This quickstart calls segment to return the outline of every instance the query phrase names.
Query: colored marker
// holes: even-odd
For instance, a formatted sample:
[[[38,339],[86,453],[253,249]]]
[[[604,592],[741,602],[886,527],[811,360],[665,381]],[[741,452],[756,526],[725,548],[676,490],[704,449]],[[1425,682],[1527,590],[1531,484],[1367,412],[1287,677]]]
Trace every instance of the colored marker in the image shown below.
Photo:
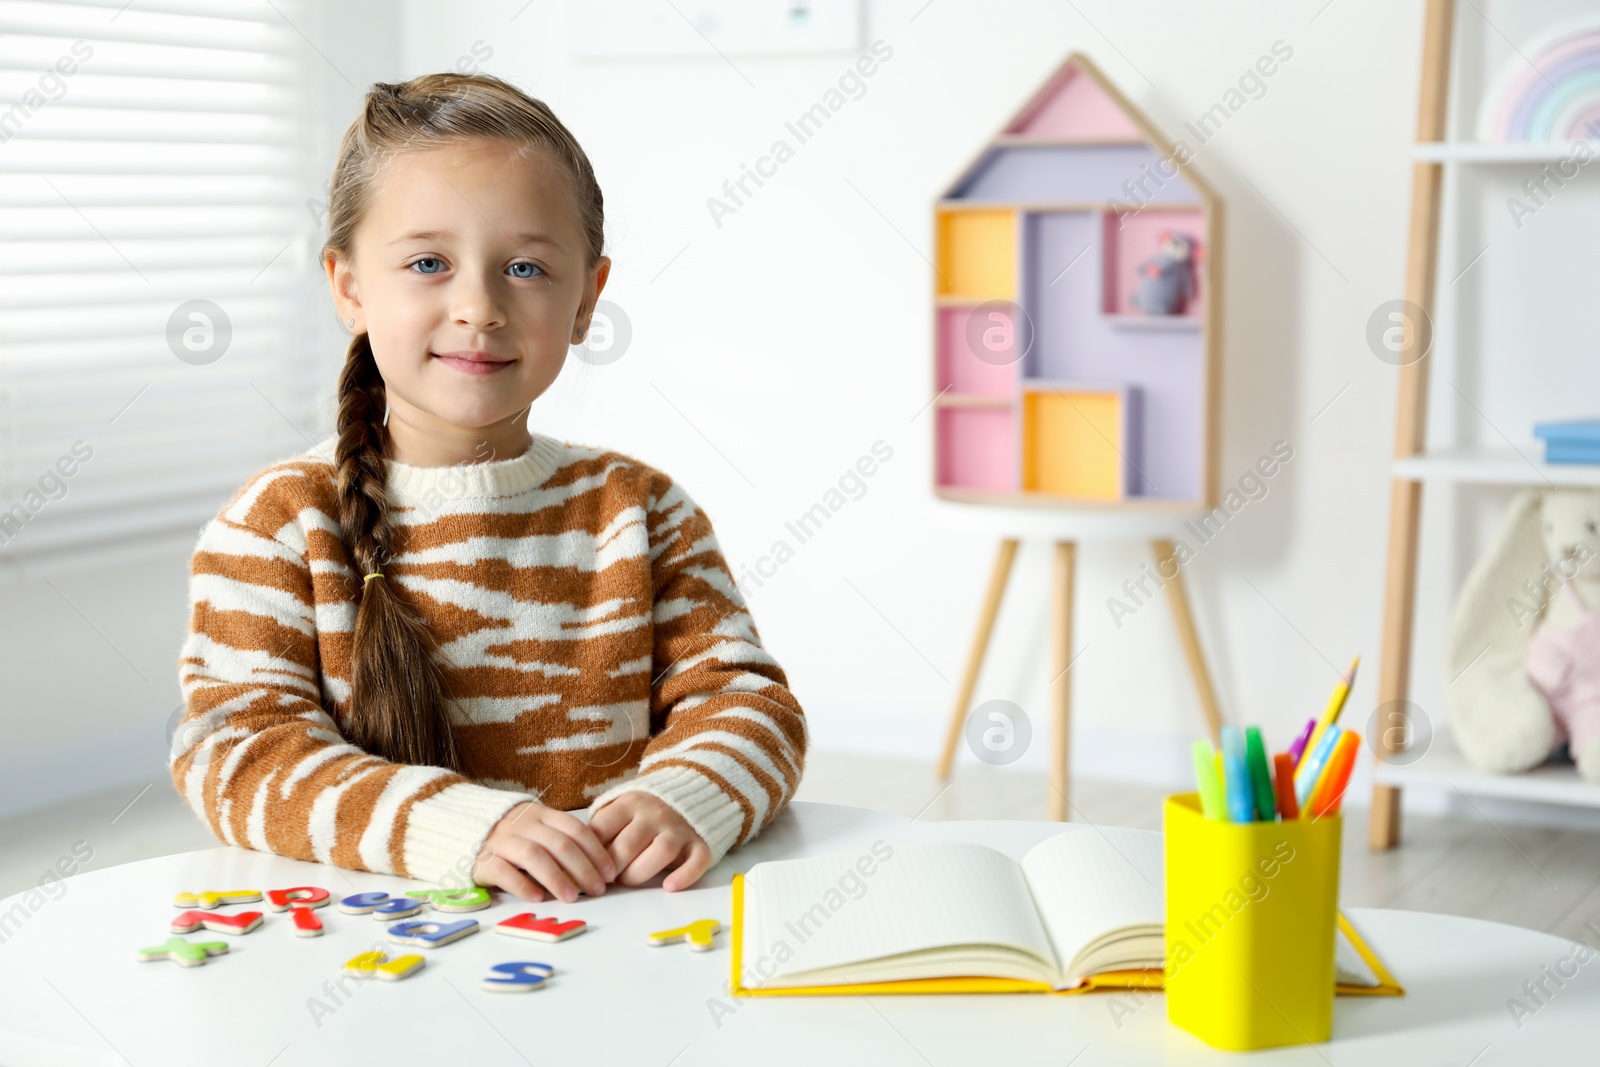
[[[1245,730],[1246,744],[1246,754],[1258,820],[1275,821],[1275,809],[1273,787],[1264,743],[1260,729],[1254,725]]]
[[[1278,811],[1282,819],[1286,821],[1295,820],[1300,816],[1294,786],[1295,761],[1290,753],[1279,753],[1274,756],[1275,784]]]
[[[1255,821],[1255,803],[1246,753],[1246,745],[1243,731],[1236,725],[1229,724],[1222,727],[1221,731],[1224,785],[1229,820],[1236,823]]]
[[[1295,774],[1295,789],[1297,801],[1303,811],[1307,811],[1307,804],[1311,792],[1322,772],[1342,731],[1336,726],[1329,729],[1315,747],[1302,760]]]
[[[1336,779],[1325,809],[1321,814],[1334,815],[1339,813],[1343,797],[1347,791],[1353,771],[1354,765],[1360,754],[1359,744],[1352,748],[1350,757],[1340,772],[1340,778]]]
[[[1351,773],[1359,744],[1359,734],[1346,730],[1341,735],[1316,786],[1312,792],[1308,809],[1313,819],[1332,812],[1341,798]]]
[[[1289,748],[1288,753],[1295,766],[1298,766],[1317,724],[1318,719],[1314,717],[1307,720],[1304,728]]]
[[[1227,814],[1222,785],[1217,772],[1217,763],[1211,743],[1207,739],[1199,738],[1192,743],[1192,755],[1198,792],[1204,817],[1209,820],[1227,821]]]
[[[1341,771],[1342,781],[1336,781],[1326,814],[1338,814],[1343,798],[1346,794],[1353,774],[1354,767],[1361,755],[1361,746],[1358,735],[1358,743],[1352,747],[1350,757]]]

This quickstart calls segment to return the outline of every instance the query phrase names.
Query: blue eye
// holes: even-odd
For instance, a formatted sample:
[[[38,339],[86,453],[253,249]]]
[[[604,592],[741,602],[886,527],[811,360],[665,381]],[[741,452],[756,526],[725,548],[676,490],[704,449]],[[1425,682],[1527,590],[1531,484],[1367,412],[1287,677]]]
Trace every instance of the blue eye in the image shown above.
[[[442,269],[442,261],[434,257],[426,257],[417,261],[411,265],[414,268],[419,267],[423,264],[428,263],[438,264]],[[423,270],[418,273],[429,274],[438,273],[438,270]]]
[[[510,269],[514,270],[518,268],[528,268],[539,273],[537,274],[517,274],[513,276],[523,279],[531,279],[536,277],[543,276],[545,272],[536,264],[529,262],[521,262],[512,264]]]

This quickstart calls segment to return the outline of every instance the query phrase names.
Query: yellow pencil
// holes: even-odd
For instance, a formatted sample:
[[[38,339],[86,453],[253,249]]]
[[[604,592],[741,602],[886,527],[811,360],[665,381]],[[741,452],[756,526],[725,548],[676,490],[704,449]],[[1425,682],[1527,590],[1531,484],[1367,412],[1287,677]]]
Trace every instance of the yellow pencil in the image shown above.
[[[1335,725],[1351,689],[1359,663],[1358,654],[1335,687],[1324,710],[1315,727],[1307,744],[1301,754],[1301,762],[1316,748],[1318,742],[1329,727]]]

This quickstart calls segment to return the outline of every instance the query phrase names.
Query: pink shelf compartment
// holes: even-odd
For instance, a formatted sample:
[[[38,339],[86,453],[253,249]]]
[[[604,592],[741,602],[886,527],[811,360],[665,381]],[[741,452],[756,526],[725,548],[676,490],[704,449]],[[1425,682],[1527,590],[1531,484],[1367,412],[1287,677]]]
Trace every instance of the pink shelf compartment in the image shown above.
[[[936,480],[939,487],[972,489],[1005,493],[1016,492],[1018,474],[1016,416],[1014,408],[979,408],[946,407],[936,409]]]
[[[968,330],[979,307],[942,307],[938,313],[938,390],[948,389],[950,393],[1014,398],[1021,362],[1003,365],[987,362],[974,354],[968,340]],[[1006,314],[1006,323],[993,323],[994,328],[1016,327],[1011,315]]]
[[[1206,285],[1208,237],[1203,209],[1148,210],[1118,218],[1115,213],[1103,212],[1102,312],[1118,328],[1182,328],[1179,323],[1200,323]],[[1160,234],[1170,230],[1183,234],[1196,241],[1198,252],[1195,292],[1183,314],[1175,316],[1154,316],[1145,313],[1131,303],[1131,295],[1140,283],[1139,266],[1157,252]]]

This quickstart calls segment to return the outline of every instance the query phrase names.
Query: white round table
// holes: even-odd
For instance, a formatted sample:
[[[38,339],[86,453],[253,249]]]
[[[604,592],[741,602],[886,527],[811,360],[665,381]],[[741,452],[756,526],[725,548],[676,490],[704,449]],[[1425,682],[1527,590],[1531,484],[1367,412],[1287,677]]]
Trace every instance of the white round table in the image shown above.
[[[678,1067],[703,1064],[771,1065],[1094,1064],[1213,1063],[1237,1059],[1168,1024],[1160,994],[728,997],[731,875],[760,860],[824,854],[928,838],[970,839],[1018,856],[1047,835],[1090,828],[1031,822],[925,822],[835,805],[794,803],[758,841],[728,857],[691,891],[618,890],[571,905],[528,905],[502,894],[489,910],[471,914],[485,929],[463,941],[422,952],[429,961],[421,972],[399,982],[341,980],[343,962],[381,942],[385,923],[339,912],[337,898],[367,889],[397,892],[419,884],[225,847],[130,863],[73,877],[47,895],[18,894],[0,902],[0,1061],[8,1067],[132,1064],[255,1067],[352,1063]],[[1424,913],[1355,909],[1347,913],[1408,991],[1406,997],[1338,997],[1332,1042],[1249,1054],[1251,1063],[1383,1065],[1592,1062],[1600,1045],[1600,954],[1590,960],[1534,1014],[1515,1019],[1507,1002],[1573,950],[1573,944],[1545,934],[1489,922]],[[318,910],[327,932],[318,938],[296,938],[286,915],[259,903],[220,911],[262,910],[264,925],[245,935],[197,933],[190,940],[227,940],[231,951],[199,967],[135,960],[135,950],[167,940],[177,891],[285,888],[309,884],[329,888],[335,902]],[[487,929],[502,918],[527,910],[588,921],[588,932],[555,944],[506,937]],[[491,993],[478,987],[492,964],[514,960],[542,960],[558,969],[547,988],[527,994]],[[725,924],[712,952],[646,944],[647,933],[709,916]]]

